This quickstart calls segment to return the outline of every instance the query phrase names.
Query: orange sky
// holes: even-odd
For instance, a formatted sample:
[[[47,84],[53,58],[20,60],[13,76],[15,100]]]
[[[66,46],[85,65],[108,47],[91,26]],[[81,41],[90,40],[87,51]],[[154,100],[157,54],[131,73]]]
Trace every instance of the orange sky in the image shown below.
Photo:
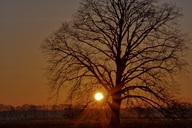
[[[47,85],[44,83],[48,82],[44,76],[44,70],[42,69],[46,67],[45,59],[40,50],[40,45],[43,39],[59,28],[62,22],[70,19],[72,15],[77,9],[80,0],[14,0],[0,0],[0,104],[21,105],[26,103],[31,104],[50,104],[54,101],[48,101],[49,94]],[[181,20],[181,26],[185,32],[189,33],[189,37],[192,37],[192,7],[192,0],[171,0],[177,3],[177,5],[183,8],[184,16]],[[188,67],[189,72],[186,76],[189,78],[181,77],[180,83],[182,84],[181,89],[181,93],[180,97],[185,97],[192,98],[192,70],[191,66]],[[192,63],[192,53],[190,50],[187,58],[188,62]]]

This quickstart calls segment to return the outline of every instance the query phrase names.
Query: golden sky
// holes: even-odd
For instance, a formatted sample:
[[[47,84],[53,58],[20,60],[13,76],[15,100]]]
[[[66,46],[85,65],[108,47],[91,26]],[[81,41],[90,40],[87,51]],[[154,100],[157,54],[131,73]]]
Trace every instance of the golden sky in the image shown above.
[[[49,96],[48,88],[46,84],[47,81],[44,75],[45,71],[43,70],[47,65],[45,59],[42,54],[40,49],[40,45],[45,38],[46,37],[59,28],[59,27],[63,21],[69,20],[76,11],[78,7],[80,0],[0,0],[0,104],[21,105],[26,103],[31,104],[50,104],[54,102],[47,100]],[[189,33],[189,37],[192,37],[192,0],[169,0],[174,2],[183,9],[184,17],[180,21],[181,26],[184,32]],[[189,73],[185,76],[181,75],[183,77],[178,81],[182,84],[180,97],[185,97],[192,98],[192,69],[190,64],[188,68]],[[188,57],[186,57],[189,63],[192,63],[192,51],[189,51]]]

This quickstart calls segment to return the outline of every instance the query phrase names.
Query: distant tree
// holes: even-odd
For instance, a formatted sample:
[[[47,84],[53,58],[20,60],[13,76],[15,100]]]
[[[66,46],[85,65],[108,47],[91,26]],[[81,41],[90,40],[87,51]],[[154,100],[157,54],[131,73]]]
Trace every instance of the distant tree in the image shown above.
[[[104,92],[106,97],[105,101],[109,106],[111,113],[109,124],[110,128],[119,127],[120,123],[120,108],[122,103],[127,100],[128,105],[131,102],[135,104],[145,102],[159,110],[165,110],[163,108],[169,104],[175,92],[175,77],[181,70],[185,64],[183,56],[186,50],[186,42],[185,37],[178,28],[177,19],[181,16],[180,9],[171,3],[164,3],[162,4],[156,0],[83,0],[79,9],[71,22],[63,23],[59,30],[54,33],[43,42],[42,47],[43,52],[48,56],[48,61],[50,64],[48,69],[49,73],[50,85],[54,96],[59,96],[60,90],[65,89],[64,93],[68,94],[69,98],[76,100],[81,100],[81,103],[90,102],[93,94],[97,89]]]
[[[6,119],[6,113],[7,109],[6,105],[2,104],[0,104],[0,119],[5,121]]]
[[[9,105],[7,105],[7,115],[8,113],[7,117],[8,115],[8,120],[14,120],[15,118],[15,108],[13,106]]]
[[[177,118],[188,119],[186,118],[190,118],[192,117],[191,113],[192,115],[192,104],[190,102],[175,100],[176,101],[172,101],[167,108],[168,109],[170,113],[174,113],[174,116],[175,114]]]
[[[23,116],[24,120],[30,119],[29,118],[29,111],[30,105],[29,104],[25,104],[20,108],[22,108]]]

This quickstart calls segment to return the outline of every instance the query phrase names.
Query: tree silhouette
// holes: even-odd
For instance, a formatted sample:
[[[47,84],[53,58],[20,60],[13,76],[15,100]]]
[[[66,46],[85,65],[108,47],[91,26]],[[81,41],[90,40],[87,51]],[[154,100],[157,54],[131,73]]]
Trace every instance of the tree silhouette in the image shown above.
[[[43,52],[48,56],[48,60],[50,64],[48,69],[49,73],[50,84],[52,91],[55,96],[59,96],[59,92],[63,88],[68,95],[68,99],[81,100],[82,103],[89,102],[94,92],[99,89],[105,93],[106,101],[109,106],[111,113],[109,124],[110,127],[119,127],[120,123],[120,108],[123,101],[133,104],[146,103],[161,111],[167,106],[172,99],[176,85],[174,81],[175,77],[181,70],[185,64],[183,57],[186,47],[186,42],[185,37],[178,28],[177,19],[182,15],[179,8],[170,3],[164,3],[162,4],[156,0],[83,0],[78,11],[71,22],[63,23],[59,30],[54,33],[43,42],[42,47]]]

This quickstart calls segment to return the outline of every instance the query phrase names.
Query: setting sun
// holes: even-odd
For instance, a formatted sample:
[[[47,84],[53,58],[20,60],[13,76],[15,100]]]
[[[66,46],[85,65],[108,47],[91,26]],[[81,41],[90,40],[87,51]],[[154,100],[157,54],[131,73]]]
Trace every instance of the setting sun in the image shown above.
[[[102,93],[99,92],[95,94],[95,99],[98,101],[102,100],[104,98]]]

